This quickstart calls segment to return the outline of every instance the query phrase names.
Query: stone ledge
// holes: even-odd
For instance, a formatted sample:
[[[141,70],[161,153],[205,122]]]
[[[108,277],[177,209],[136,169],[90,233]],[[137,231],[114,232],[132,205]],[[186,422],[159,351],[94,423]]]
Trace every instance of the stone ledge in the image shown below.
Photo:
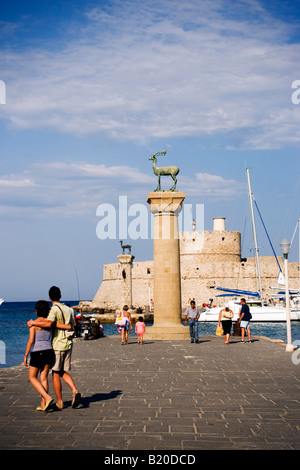
[[[178,340],[189,339],[190,335],[189,328],[181,325],[175,326],[157,326],[153,325],[155,326],[145,328],[147,329],[144,336],[145,340]]]

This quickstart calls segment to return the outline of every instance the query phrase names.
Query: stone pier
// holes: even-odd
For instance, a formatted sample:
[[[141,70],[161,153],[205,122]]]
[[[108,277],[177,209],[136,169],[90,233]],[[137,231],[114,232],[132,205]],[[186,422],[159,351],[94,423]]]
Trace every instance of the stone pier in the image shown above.
[[[189,329],[181,324],[181,287],[179,243],[178,216],[182,208],[182,203],[185,198],[185,194],[181,192],[173,192],[169,191],[165,192],[153,192],[148,195],[147,201],[154,216],[154,325],[147,328],[146,335],[147,339],[165,340],[166,339],[182,339],[189,338]]]

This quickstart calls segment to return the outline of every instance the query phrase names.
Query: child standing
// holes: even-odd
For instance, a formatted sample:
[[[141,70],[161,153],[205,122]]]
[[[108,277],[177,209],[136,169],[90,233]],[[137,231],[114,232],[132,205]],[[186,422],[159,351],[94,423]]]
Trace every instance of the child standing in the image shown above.
[[[143,317],[139,317],[139,319],[135,326],[135,332],[137,333],[138,337],[138,344],[143,344],[143,338],[145,331],[145,324],[143,321]]]

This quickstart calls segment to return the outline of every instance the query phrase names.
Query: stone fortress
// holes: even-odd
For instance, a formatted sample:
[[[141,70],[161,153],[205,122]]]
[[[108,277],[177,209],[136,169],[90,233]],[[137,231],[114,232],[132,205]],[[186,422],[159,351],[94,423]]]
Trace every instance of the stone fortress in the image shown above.
[[[181,307],[184,311],[189,303],[189,299],[194,299],[199,307],[204,303],[208,303],[213,298],[213,305],[224,305],[229,297],[216,297],[223,293],[215,287],[258,291],[258,283],[255,257],[247,258],[241,258],[241,232],[226,230],[224,218],[214,218],[213,230],[198,232],[194,223],[192,232],[183,232],[179,233],[180,253]],[[135,261],[133,254],[122,254],[118,256],[119,262],[103,265],[103,280],[92,302],[81,302],[82,311],[97,312],[113,312],[122,308],[123,304],[127,304],[134,309],[140,308],[144,312],[148,312],[153,298],[153,273],[154,269],[153,260],[145,261]],[[277,286],[278,266],[274,257],[260,257],[260,267],[263,292],[266,301],[275,291],[271,287]],[[298,263],[289,263],[289,269],[290,289],[299,289],[299,270]],[[280,256],[279,261],[283,270],[283,264]]]

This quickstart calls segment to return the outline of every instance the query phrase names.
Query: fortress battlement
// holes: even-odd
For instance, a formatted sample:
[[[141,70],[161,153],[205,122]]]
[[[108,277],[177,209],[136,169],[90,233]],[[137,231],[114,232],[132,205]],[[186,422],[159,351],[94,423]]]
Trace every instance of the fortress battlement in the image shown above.
[[[257,292],[258,287],[255,258],[241,259],[241,232],[225,230],[225,218],[215,218],[213,231],[197,231],[194,224],[193,230],[179,233],[182,304],[182,308],[186,308],[189,298],[194,298],[198,304],[207,303],[210,298],[215,298],[220,293],[214,289],[220,287],[243,289]],[[120,294],[124,288],[124,283],[129,282],[128,277],[124,276],[124,266],[118,262],[103,265],[103,280],[91,304],[91,308],[102,308],[107,311],[119,309],[122,305]],[[149,306],[153,295],[153,279],[154,267],[153,260],[143,261],[134,261],[130,268],[132,296],[132,303],[134,308]],[[278,267],[274,257],[260,257],[260,263],[263,292],[266,298],[275,292],[270,288],[277,285]],[[289,263],[290,288],[298,288],[299,282],[298,263]],[[219,302],[221,305],[224,300]]]

